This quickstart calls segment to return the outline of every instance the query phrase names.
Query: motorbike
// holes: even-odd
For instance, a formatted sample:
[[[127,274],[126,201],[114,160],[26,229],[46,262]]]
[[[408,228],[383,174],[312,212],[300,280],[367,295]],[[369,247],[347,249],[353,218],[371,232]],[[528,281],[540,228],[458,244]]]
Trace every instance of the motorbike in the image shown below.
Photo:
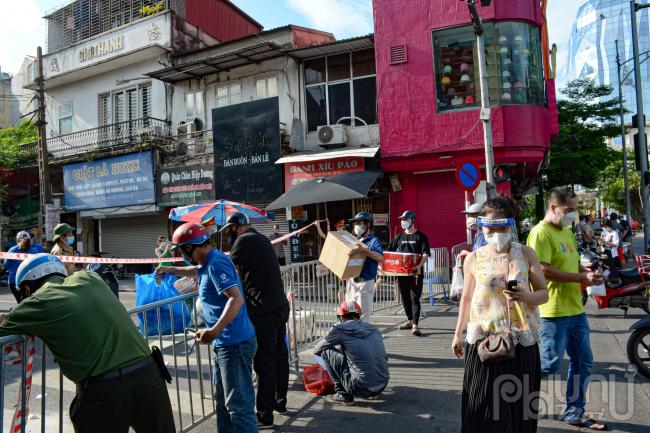
[[[632,332],[627,344],[627,353],[629,361],[637,368],[639,373],[650,379],[650,315],[633,324],[630,329]]]
[[[643,280],[638,268],[618,269],[614,262],[616,259],[611,259],[611,254],[605,248],[600,247],[596,248],[587,248],[582,251],[581,256],[581,262],[583,266],[588,267],[594,270],[600,269],[606,277],[604,282],[606,293],[604,296],[592,296],[597,303],[599,309],[612,308],[619,308],[623,310],[625,315],[630,307],[639,308],[643,309],[646,313],[650,314],[650,299],[646,295],[646,284]],[[583,287],[582,304],[586,304],[589,296],[585,287]]]
[[[113,293],[119,298],[119,284],[115,269],[115,265],[108,263],[91,263],[87,265],[86,270],[90,272],[94,272],[98,274],[110,288]],[[107,256],[110,258],[114,256],[109,255],[105,252],[97,252],[89,256],[93,257],[97,257],[99,258]]]

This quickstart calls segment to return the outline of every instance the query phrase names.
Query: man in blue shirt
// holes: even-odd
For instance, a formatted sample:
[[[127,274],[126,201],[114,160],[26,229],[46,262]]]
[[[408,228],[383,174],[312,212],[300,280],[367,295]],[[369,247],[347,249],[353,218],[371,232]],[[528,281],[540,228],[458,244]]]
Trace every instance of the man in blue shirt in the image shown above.
[[[35,254],[41,252],[32,243],[32,239],[29,233],[25,231],[21,231],[17,234],[16,239],[17,244],[8,250],[9,253],[20,253]],[[23,297],[20,291],[16,289],[16,273],[21,261],[19,260],[13,260],[5,259],[3,265],[8,271],[8,285],[10,290],[19,304]]]
[[[257,433],[258,429],[255,411],[255,395],[252,378],[252,370],[253,358],[257,348],[254,328],[248,316],[241,284],[236,270],[231,260],[221,252],[210,245],[210,232],[200,224],[186,223],[177,228],[172,238],[174,248],[180,251],[188,267],[159,266],[157,274],[170,273],[181,276],[198,277],[199,296],[203,307],[207,329],[201,329],[196,332],[196,339],[204,344],[211,344],[215,355],[215,394],[217,417],[217,431],[221,433]]]
[[[368,212],[360,212],[350,221],[354,226],[354,233],[360,241],[364,243],[367,248],[359,246],[349,252],[350,256],[361,253],[366,256],[365,262],[359,277],[354,278],[347,281],[344,295],[340,301],[352,301],[356,302],[360,305],[362,312],[361,320],[370,324],[374,292],[375,280],[377,275],[378,263],[383,261],[383,251],[380,239],[372,233],[373,223],[373,216]]]

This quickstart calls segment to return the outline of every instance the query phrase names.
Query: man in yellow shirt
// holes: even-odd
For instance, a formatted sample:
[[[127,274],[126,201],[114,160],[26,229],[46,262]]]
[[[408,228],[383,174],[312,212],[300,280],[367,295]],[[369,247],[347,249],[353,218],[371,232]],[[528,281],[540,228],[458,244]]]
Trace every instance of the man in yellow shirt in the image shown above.
[[[584,416],[587,388],[593,360],[589,337],[589,326],[582,302],[581,291],[581,284],[588,285],[600,284],[604,277],[599,273],[588,270],[581,265],[575,237],[570,227],[576,219],[577,197],[571,189],[555,188],[549,192],[547,212],[544,219],[533,228],[528,238],[528,245],[535,250],[540,260],[547,282],[549,294],[549,301],[539,307],[541,319],[541,363],[542,373],[546,375],[558,372],[565,350],[570,358],[567,383],[567,407],[564,414],[564,421],[571,425],[599,430],[607,429],[605,424]]]

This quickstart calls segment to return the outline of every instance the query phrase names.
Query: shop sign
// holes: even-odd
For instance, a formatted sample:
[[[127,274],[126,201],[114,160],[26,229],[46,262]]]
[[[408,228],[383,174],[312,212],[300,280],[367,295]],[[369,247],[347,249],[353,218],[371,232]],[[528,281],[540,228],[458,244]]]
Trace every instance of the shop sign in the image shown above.
[[[280,157],[280,129],[278,97],[274,97],[212,109],[216,195],[229,200],[258,204],[272,201],[282,194],[282,167],[274,164]]]
[[[65,209],[71,211],[104,208],[109,207],[145,204],[155,203],[155,194],[151,151],[143,152],[119,156],[93,162],[88,162],[65,165],[63,169]]]
[[[389,215],[387,214],[373,214],[374,224],[376,226],[387,226],[388,224]]]
[[[296,263],[302,262],[302,239],[300,233],[299,235],[291,237],[289,241],[290,246],[291,262]],[[303,223],[301,220],[288,220],[289,227],[289,231],[292,232],[298,230],[302,227]]]
[[[54,228],[60,223],[60,209],[59,205],[55,204],[45,204],[45,239],[52,239],[53,235]]]
[[[83,47],[79,50],[79,61],[84,62],[105,56],[114,52],[121,50],[123,46],[122,39],[122,35],[118,35],[107,39],[105,39],[91,45]]]
[[[341,157],[337,158],[315,161],[288,163],[284,164],[285,180],[285,192],[289,190],[296,185],[305,181],[318,178],[365,170],[365,161],[363,157]]]
[[[159,206],[166,206],[170,207],[181,206],[215,200],[214,171],[212,165],[194,165],[192,166],[180,167],[165,169],[158,169],[156,178],[157,200]]]

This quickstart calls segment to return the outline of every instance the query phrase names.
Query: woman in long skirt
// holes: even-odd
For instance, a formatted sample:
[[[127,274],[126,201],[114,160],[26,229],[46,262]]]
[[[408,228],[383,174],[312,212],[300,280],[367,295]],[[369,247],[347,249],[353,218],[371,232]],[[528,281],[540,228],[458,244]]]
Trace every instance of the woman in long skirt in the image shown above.
[[[482,207],[478,222],[488,244],[467,256],[464,263],[464,286],[452,349],[455,355],[460,358],[464,353],[462,342],[463,332],[467,326],[465,361],[465,371],[462,396],[462,433],[532,433],[537,432],[538,402],[541,379],[539,347],[540,324],[537,306],[548,301],[547,288],[539,260],[531,248],[512,241],[514,210],[510,201],[503,198],[488,200]],[[487,336],[510,330],[515,346],[515,357],[511,360],[483,363],[479,357],[479,346]],[[508,289],[508,282],[514,280],[517,285]]]

